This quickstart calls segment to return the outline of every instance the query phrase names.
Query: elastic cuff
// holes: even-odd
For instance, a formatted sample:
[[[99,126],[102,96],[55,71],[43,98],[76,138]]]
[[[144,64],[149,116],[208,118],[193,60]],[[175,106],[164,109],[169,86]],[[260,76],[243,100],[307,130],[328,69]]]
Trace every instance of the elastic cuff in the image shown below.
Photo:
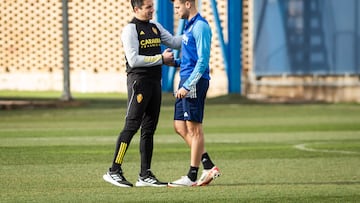
[[[190,89],[186,88],[188,87],[183,86],[182,87],[188,91],[190,91]]]

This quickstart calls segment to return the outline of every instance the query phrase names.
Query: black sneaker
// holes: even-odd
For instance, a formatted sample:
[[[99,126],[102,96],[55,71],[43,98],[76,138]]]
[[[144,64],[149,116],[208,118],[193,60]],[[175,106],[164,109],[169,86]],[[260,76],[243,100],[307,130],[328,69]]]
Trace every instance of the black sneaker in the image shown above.
[[[105,174],[103,175],[103,179],[107,182],[108,182],[116,186],[123,187],[132,187],[133,185],[133,184],[127,181],[125,177],[124,177],[122,172],[121,169],[119,169],[116,171],[111,171],[109,168],[109,171]]]
[[[153,173],[149,170],[148,170],[146,175],[144,176],[140,176],[140,174],[137,182],[136,181],[136,186],[139,187],[149,186],[156,187],[165,187],[169,184],[166,182],[162,182],[157,179]]]

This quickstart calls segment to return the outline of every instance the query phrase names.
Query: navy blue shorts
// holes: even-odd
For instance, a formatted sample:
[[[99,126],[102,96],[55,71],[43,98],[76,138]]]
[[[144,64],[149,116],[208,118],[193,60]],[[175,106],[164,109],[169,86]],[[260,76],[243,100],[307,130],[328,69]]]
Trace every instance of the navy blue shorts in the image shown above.
[[[209,86],[209,80],[201,78],[198,82],[196,86],[196,98],[191,98],[187,97],[182,99],[176,99],[175,104],[174,116],[174,120],[178,120],[191,121],[202,123],[204,114],[205,99]],[[179,84],[179,88],[182,87],[183,83],[187,80],[186,79],[182,79]]]

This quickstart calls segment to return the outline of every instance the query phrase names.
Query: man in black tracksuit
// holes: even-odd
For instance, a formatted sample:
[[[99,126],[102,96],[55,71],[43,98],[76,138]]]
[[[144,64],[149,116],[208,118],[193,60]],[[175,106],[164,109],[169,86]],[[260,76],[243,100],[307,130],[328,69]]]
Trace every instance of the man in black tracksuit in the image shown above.
[[[107,173],[103,176],[104,180],[120,187],[131,187],[133,186],[123,175],[121,167],[126,152],[133,137],[141,126],[140,148],[141,160],[141,168],[138,180],[135,186],[154,186],[156,187],[167,186],[167,183],[161,182],[155,177],[151,171],[151,163],[153,148],[153,137],[158,121],[161,103],[161,68],[162,64],[172,65],[174,60],[172,51],[168,49],[161,53],[161,42],[170,48],[181,49],[181,37],[174,37],[158,23],[151,21],[154,10],[153,0],[130,0],[136,17],[126,26],[123,29],[121,37],[126,58],[126,65],[128,93],[128,104],[125,125],[117,140],[112,166]]]

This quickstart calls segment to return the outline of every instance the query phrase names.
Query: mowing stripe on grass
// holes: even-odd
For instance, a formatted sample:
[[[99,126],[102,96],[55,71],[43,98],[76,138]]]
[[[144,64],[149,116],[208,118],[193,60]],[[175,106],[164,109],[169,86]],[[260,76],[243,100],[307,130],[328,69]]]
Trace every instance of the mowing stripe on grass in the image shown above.
[[[304,151],[317,152],[331,153],[348,154],[360,154],[360,153],[351,151],[335,150],[318,149],[312,148],[307,145],[311,145],[309,144],[304,143],[302,144],[294,145],[294,148]],[[324,143],[310,143],[313,144],[326,144]]]
[[[339,132],[305,132],[291,133],[291,137],[288,133],[270,133],[272,132],[264,133],[206,133],[205,138],[207,143],[256,143],[260,142],[267,143],[286,143],[291,144],[315,141],[325,142],[329,140],[349,140],[347,141],[359,140],[360,132],[352,131],[344,131],[339,134]],[[49,129],[49,136],[41,137],[1,137],[2,134],[6,135],[8,134],[0,129],[0,147],[13,146],[47,146],[70,145],[92,145],[107,144],[112,145],[116,141],[117,135],[82,136],[82,129],[64,134],[68,136],[65,136],[60,132],[55,132],[51,129]],[[157,134],[154,139],[155,143],[183,143],[183,140],[179,136],[175,134]],[[132,142],[137,144],[139,140],[139,135],[135,135]],[[19,130],[18,134],[26,134]],[[99,132],[99,134],[107,134],[104,132]],[[89,130],[93,132],[93,129]]]

